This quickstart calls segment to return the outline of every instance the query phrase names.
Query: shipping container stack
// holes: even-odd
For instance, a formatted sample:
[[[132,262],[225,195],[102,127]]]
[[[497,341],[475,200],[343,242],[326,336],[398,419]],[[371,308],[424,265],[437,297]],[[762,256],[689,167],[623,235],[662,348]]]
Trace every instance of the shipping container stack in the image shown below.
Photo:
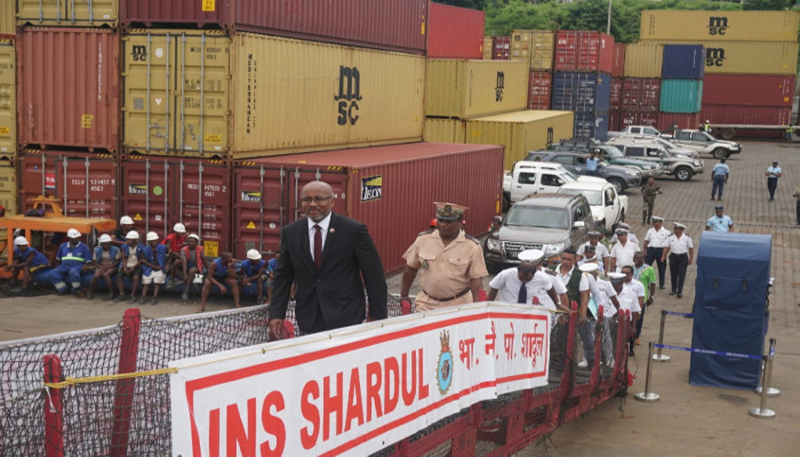
[[[609,110],[609,131],[613,131],[620,130],[620,122],[621,108],[623,88],[624,74],[625,54],[626,44],[622,43],[615,43],[611,74],[612,78],[611,80]]]
[[[700,111],[702,106],[703,84],[705,65],[705,50],[702,45],[682,44],[683,45],[663,44],[663,53],[662,78],[659,106],[659,121],[658,126],[660,130],[673,130],[677,128],[697,128],[700,122]]]
[[[556,44],[552,101],[551,106],[552,110],[565,110],[574,111],[575,115],[573,137],[577,139],[595,138],[601,140],[607,139],[609,117],[611,80],[615,50],[614,38],[597,31],[559,31],[556,36]]]
[[[643,43],[626,44],[620,107],[617,130],[621,130],[631,125],[643,125],[656,126],[659,118],[659,101],[663,60],[663,46],[659,44]]]
[[[798,45],[797,41],[800,13],[792,11],[679,11],[656,10],[643,11],[640,34],[642,41],[665,44],[699,44],[705,47],[705,76],[703,84],[702,110],[694,126],[694,118],[685,127],[697,128],[697,124],[710,120],[712,127],[716,124],[788,126],[792,119],[792,106],[797,65]],[[748,131],[742,128],[737,134],[756,136],[780,136],[780,131]]]
[[[535,110],[549,110],[551,101],[555,31],[527,30],[514,30],[511,36],[511,60],[523,61],[529,65],[528,109]]]
[[[16,85],[16,53],[13,16],[9,25],[7,18],[9,6],[0,6],[0,60],[0,205],[3,213],[11,215],[17,213],[17,177],[16,162],[17,158]]]

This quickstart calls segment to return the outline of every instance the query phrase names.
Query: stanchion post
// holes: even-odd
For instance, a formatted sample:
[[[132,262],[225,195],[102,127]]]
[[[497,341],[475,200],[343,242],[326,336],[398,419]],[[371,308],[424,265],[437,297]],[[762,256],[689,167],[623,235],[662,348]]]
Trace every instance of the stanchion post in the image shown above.
[[[652,368],[654,343],[649,341],[648,348],[648,360],[646,373],[645,390],[646,391],[635,394],[634,398],[639,401],[650,403],[659,401],[660,397],[659,395],[650,391],[652,375]]]
[[[769,389],[762,389],[760,404],[759,408],[750,408],[749,413],[752,417],[768,419],[774,418],[776,414],[775,411],[766,408],[767,390]],[[762,371],[762,386],[768,386],[767,374],[769,371],[769,365],[767,368]],[[766,365],[771,364],[771,359],[765,355]]]
[[[764,370],[767,370],[767,381],[766,385],[767,393],[766,392],[767,397],[776,397],[780,395],[780,390],[772,386],[772,369],[774,365],[774,359],[776,339],[771,337],[770,342],[768,360],[765,360],[763,364]],[[761,383],[755,390],[756,394],[762,395],[762,388],[765,384]]]
[[[661,317],[659,335],[658,342],[659,346],[657,350],[657,354],[652,356],[652,360],[659,362],[669,362],[671,358],[669,355],[662,354],[662,347],[659,345],[663,345],[664,342],[665,324],[667,314],[667,310],[661,310]]]

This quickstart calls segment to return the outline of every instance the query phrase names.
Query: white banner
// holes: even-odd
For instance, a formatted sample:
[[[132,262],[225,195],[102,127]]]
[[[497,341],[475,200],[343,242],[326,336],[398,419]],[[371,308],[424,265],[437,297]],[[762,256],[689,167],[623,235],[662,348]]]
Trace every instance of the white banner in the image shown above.
[[[348,327],[334,332],[314,335],[193,358],[169,363],[179,370],[171,376],[173,456],[215,457],[250,456],[300,456],[369,455],[477,402],[496,398],[500,394],[546,385],[549,362],[550,313],[540,308],[483,303]]]

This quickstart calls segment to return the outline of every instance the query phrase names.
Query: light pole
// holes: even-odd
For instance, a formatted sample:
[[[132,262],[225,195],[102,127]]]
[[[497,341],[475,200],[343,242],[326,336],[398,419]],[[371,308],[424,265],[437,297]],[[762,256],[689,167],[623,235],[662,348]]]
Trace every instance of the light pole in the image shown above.
[[[610,35],[611,24],[612,10],[612,1],[614,0],[609,0],[608,7],[607,27],[607,34]]]

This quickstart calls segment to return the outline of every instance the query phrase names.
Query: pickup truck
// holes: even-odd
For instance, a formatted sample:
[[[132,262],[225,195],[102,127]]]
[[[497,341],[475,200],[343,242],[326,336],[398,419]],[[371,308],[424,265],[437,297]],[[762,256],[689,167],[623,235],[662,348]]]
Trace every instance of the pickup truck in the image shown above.
[[[529,195],[541,192],[555,193],[558,188],[567,183],[581,181],[607,183],[605,179],[594,177],[576,175],[557,163],[533,161],[521,161],[514,164],[514,169],[505,173],[503,187],[504,198],[503,203],[503,210],[507,209],[514,203]]]
[[[661,136],[661,132],[653,127],[649,126],[640,126],[634,125],[632,126],[627,126],[624,130],[620,131],[608,131],[608,137],[610,138],[623,135],[634,135],[657,136]]]
[[[613,185],[609,184],[586,182],[576,182],[563,185],[557,192],[575,195],[583,195],[587,200],[590,206],[595,226],[600,233],[605,233],[606,227],[615,228],[618,223],[624,222],[628,207],[628,200],[627,196],[619,195]]]
[[[742,152],[742,146],[736,142],[724,140],[719,140],[709,133],[699,130],[679,130],[671,134],[662,134],[662,138],[668,140],[678,146],[694,150],[699,153],[708,153],[717,159],[726,158],[733,154],[738,154]]]
[[[594,139],[585,139],[583,140],[562,140],[557,144],[550,145],[549,149],[555,151],[578,152],[587,153],[596,152],[603,161],[610,164],[635,168],[640,170],[644,182],[650,177],[658,177],[664,174],[663,167],[659,164],[625,157],[621,150],[615,146],[610,144],[606,144]]]
[[[642,182],[642,174],[637,168],[613,165],[602,162],[598,163],[595,176],[605,179],[615,187],[618,193],[623,193],[628,187],[639,187]],[[576,152],[554,151],[536,151],[529,153],[525,160],[532,161],[539,157],[540,161],[559,163],[572,172],[581,176],[593,176],[586,168],[586,153]]]
[[[662,145],[656,142],[652,142],[648,144],[640,142],[630,143],[623,141],[618,143],[623,137],[612,138],[611,142],[623,152],[625,156],[661,164],[668,175],[672,175],[679,181],[688,181],[696,174],[700,174],[704,172],[704,161],[687,157],[681,157],[675,156]]]

